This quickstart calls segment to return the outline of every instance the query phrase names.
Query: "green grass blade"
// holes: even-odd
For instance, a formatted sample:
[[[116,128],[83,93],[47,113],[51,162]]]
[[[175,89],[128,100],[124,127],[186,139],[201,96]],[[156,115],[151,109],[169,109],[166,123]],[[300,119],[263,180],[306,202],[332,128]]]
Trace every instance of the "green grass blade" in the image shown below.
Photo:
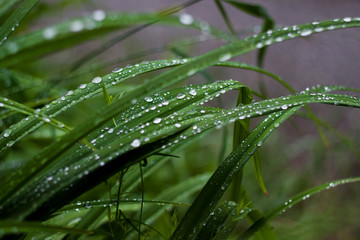
[[[188,64],[176,67],[174,70],[168,71],[150,80],[145,84],[124,95],[121,101],[116,102],[102,110],[102,117],[95,114],[87,119],[86,124],[82,124],[71,133],[63,137],[57,146],[50,150],[44,157],[46,159],[51,159],[55,157],[61,152],[68,148],[85,135],[92,130],[126,109],[131,105],[131,101],[135,101],[136,98],[155,92],[155,89],[162,89],[170,86],[196,73],[197,72],[217,63],[219,60],[223,61],[227,60],[233,56],[241,54],[257,48],[261,48],[265,44],[270,44],[274,42],[281,41],[295,37],[306,36],[315,32],[319,32],[320,25],[322,31],[350,27],[360,26],[360,22],[356,19],[347,19],[333,21],[326,21],[322,22],[317,25],[307,24],[292,28],[282,29],[275,31],[271,34],[267,34],[262,36],[251,37],[245,40],[235,42],[205,54]]]
[[[106,148],[100,150],[95,152],[90,151],[80,145],[75,145],[80,149],[64,156],[64,160],[58,161],[51,165],[42,161],[39,162],[35,161],[29,166],[25,167],[27,169],[31,168],[30,173],[31,174],[37,171],[36,175],[32,176],[30,179],[37,175],[37,178],[49,178],[49,172],[54,171],[54,174],[59,174],[58,178],[51,174],[51,179],[61,178],[64,173],[57,171],[60,163],[69,170],[81,170],[78,174],[87,168],[90,168],[94,170],[88,169],[86,175],[81,173],[81,176],[86,177],[87,174],[96,169],[100,170],[112,160],[114,163],[116,157],[121,155],[132,149],[134,139],[142,143],[158,140],[162,142],[161,138],[171,135],[181,130],[186,124],[182,125],[180,128],[176,125],[171,124],[171,128],[162,126],[168,121],[173,121],[170,115],[168,120],[163,119],[164,124],[162,123],[144,128],[140,127],[147,121],[153,121],[159,113],[139,108],[144,113],[131,121],[127,121],[108,131],[104,137],[104,132],[95,133],[97,135],[96,144],[103,144],[108,146],[117,151],[117,153],[110,151]],[[179,90],[173,90],[174,94],[170,95],[172,99],[168,99],[165,106],[159,109],[165,113],[170,110],[170,113],[179,109],[183,110],[184,105],[189,105],[196,101],[200,103],[206,99],[210,99],[233,88],[243,87],[242,85],[233,81],[216,83],[207,85],[209,87],[200,86],[189,88],[182,88]],[[27,191],[29,195],[32,195],[32,190],[24,185],[30,180],[25,180],[31,176],[24,176],[20,171],[10,176],[6,182],[8,182],[8,191],[14,192],[13,187],[17,186]],[[126,135],[120,138],[115,133],[121,131],[125,126],[125,130],[132,127],[128,124],[134,124],[135,131],[131,138]],[[152,96],[152,101],[148,103],[147,97],[139,106],[143,106],[146,102],[150,109],[157,101],[160,103],[165,101],[162,96],[156,97]],[[94,160],[99,159],[104,159],[101,161],[96,164],[89,164],[89,158]],[[153,135],[151,128],[159,126],[159,133]],[[75,173],[69,174],[74,177],[67,179],[67,181],[78,181]],[[84,158],[85,163],[74,162],[73,159]],[[152,149],[148,148],[151,152],[156,153],[159,149]],[[34,184],[34,188],[39,188],[41,184]],[[128,160],[137,162],[134,157],[134,159],[128,158]],[[142,134],[141,131],[147,131],[146,135]],[[98,148],[102,148],[95,145],[95,141],[90,141]],[[3,200],[7,199],[6,201],[10,202],[12,201],[4,197]],[[69,184],[68,182],[64,182],[60,184]],[[103,173],[101,177],[107,177]],[[42,197],[46,200],[46,194]],[[168,92],[164,92],[166,97]],[[124,147],[119,149],[119,145]],[[88,159],[87,156],[88,154],[91,154]],[[82,167],[80,169],[74,165]],[[142,154],[146,154],[145,150]]]
[[[40,110],[39,114],[54,117],[58,115],[66,110],[98,93],[100,93],[103,85],[107,88],[122,82],[132,77],[152,71],[172,66],[175,66],[181,63],[183,64],[188,60],[160,60],[158,61],[142,63],[135,66],[130,66],[116,69],[111,73],[101,78],[101,82],[102,84],[95,83],[100,80],[99,78],[95,78],[90,82],[86,84],[82,84],[76,89],[70,91],[65,94],[44,107]],[[8,145],[11,145],[17,142],[43,125],[44,122],[31,115],[29,118],[24,119],[13,125],[7,131],[12,133],[7,137],[0,136],[0,150],[2,151],[6,150]]]
[[[262,219],[255,223],[241,235],[238,239],[240,240],[244,240],[248,239],[266,223],[275,217],[280,215],[290,208],[296,204],[309,198],[310,196],[343,184],[359,182],[360,181],[360,177],[353,177],[355,178],[350,178],[333,181],[311,188],[300,193],[280,204],[276,207]]]
[[[8,41],[0,46],[0,67],[6,67],[10,66],[38,58],[46,54],[70,47],[90,39],[95,36],[99,36],[112,31],[138,24],[157,21],[159,24],[196,29],[202,31],[203,23],[195,21],[190,24],[183,24],[179,16],[165,16],[161,14],[151,13],[106,13],[98,9],[91,15],[59,23],[31,33],[25,34]],[[222,38],[228,39],[227,35],[211,27],[208,27],[209,34]]]
[[[215,2],[217,6],[217,7],[221,14],[228,28],[233,35],[236,35],[236,32],[228,16],[228,15],[221,2],[221,0],[215,0]]]
[[[289,109],[289,110],[271,114],[248,135],[248,136],[222,163],[212,176],[191,206],[171,237],[172,240],[181,239],[194,239],[201,229],[212,211],[233,179],[251,157],[254,152],[259,148],[259,143],[264,141],[272,132],[276,127],[276,125],[281,123],[297,111],[300,107]]]
[[[234,124],[233,141],[233,150],[235,150],[240,143],[248,136],[250,129],[250,119],[247,119],[238,121],[237,120]],[[243,205],[243,201],[244,201],[243,197],[244,191],[243,193],[242,183],[243,171],[240,171],[234,179],[233,181],[232,188],[232,200],[236,202],[241,206]],[[236,106],[245,105],[246,105],[251,103],[253,98],[251,91],[249,88],[243,88],[239,90]]]
[[[237,217],[238,207],[235,202],[228,202],[226,201],[218,207],[215,211],[210,214],[210,216],[201,232],[198,234],[197,239],[219,239],[220,236],[222,237],[220,239],[227,239],[228,235],[232,232],[239,220],[245,215],[243,211]]]
[[[274,28],[275,27],[275,23],[273,18],[269,15],[265,8],[259,5],[240,2],[232,0],[223,0],[223,1],[228,3],[236,8],[253,16],[256,17],[263,19],[264,23],[263,22],[262,32],[265,32]],[[266,47],[262,47],[264,48],[259,49],[258,57],[257,61],[259,66],[262,66],[266,51]]]
[[[19,7],[15,9],[15,10],[0,28],[0,48],[1,48],[3,44],[7,39],[9,36],[19,24],[22,20],[36,5],[39,1],[40,0],[24,0]],[[1,51],[0,49],[0,53],[1,55]]]
[[[97,56],[101,53],[112,47],[122,41],[142,30],[152,25],[157,23],[157,20],[155,20],[133,28],[126,32],[112,39],[93,51],[91,51],[80,59],[71,67],[70,72],[72,72],[79,68],[87,62]],[[166,16],[173,14],[182,10],[186,7],[187,7],[200,1],[202,0],[191,0],[181,5],[179,5],[175,7],[171,7],[167,9],[163,10],[159,12],[159,15]],[[180,21],[181,23],[181,19],[180,17]]]
[[[39,222],[24,222],[4,221],[0,221],[0,237],[2,233],[3,234],[15,234],[26,233],[35,231],[42,232],[54,232],[54,233],[58,232],[76,234],[85,234],[90,235],[94,233],[93,231],[84,230],[80,229],[64,227],[60,226],[52,225],[46,225]]]
[[[21,0],[0,0],[0,17],[1,17],[11,8],[18,2]]]

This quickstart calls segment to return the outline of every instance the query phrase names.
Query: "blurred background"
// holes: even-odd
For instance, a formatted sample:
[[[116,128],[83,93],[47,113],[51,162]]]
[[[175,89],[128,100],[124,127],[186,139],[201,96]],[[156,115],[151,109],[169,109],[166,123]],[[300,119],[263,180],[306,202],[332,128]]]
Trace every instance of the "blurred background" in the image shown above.
[[[332,127],[325,130],[326,141],[321,139],[313,122],[302,117],[294,117],[283,125],[263,146],[260,152],[264,179],[270,196],[266,197],[258,187],[251,162],[246,166],[244,183],[255,206],[265,212],[291,196],[306,189],[325,182],[337,179],[360,175],[360,151],[359,147],[360,125],[360,110],[322,105],[310,106],[316,115]],[[360,89],[359,73],[360,63],[360,32],[357,28],[323,33],[287,41],[268,47],[263,66],[267,70],[279,76],[288,83],[297,91],[319,84],[324,85],[340,84]],[[33,63],[33,72],[49,79],[66,88],[76,87],[83,81],[89,81],[95,76],[105,75],[115,68],[142,61],[178,57],[169,47],[186,38],[199,37],[199,31],[152,25],[115,45],[92,60],[88,65],[111,61],[107,66],[90,71],[82,69],[87,73],[78,78],[73,74],[67,75],[68,71],[74,63],[88,52],[102,45],[105,41],[119,35],[119,31],[65,51],[50,55],[43,59]],[[356,183],[333,189],[315,196],[294,207],[270,222],[281,239],[360,239],[360,187]],[[145,192],[152,189],[165,188],[164,182],[169,183],[178,181],[187,177],[209,171],[214,171],[219,161],[223,159],[221,152],[225,148],[225,157],[231,150],[232,126],[228,128],[212,132],[205,138],[191,144],[176,153],[182,158],[171,161],[155,176],[150,177],[145,184]],[[33,15],[40,14],[41,18],[29,22],[30,30],[38,29],[69,18],[84,15],[98,9],[106,11],[151,12],[161,10],[186,1],[145,0],[72,0],[45,0],[34,10]],[[277,27],[287,26],[336,18],[360,16],[360,2],[356,0],[321,0],[313,1],[279,0],[273,1],[257,0],[250,3],[262,5],[274,20]],[[235,79],[257,91],[264,90],[270,98],[290,94],[287,90],[269,78],[250,71],[212,67],[206,71],[213,80]],[[214,1],[210,0],[203,0],[179,12],[192,15],[194,19],[204,21],[217,28],[228,31],[227,27]],[[257,32],[261,29],[262,20],[248,15],[224,3],[224,6],[239,37],[245,37]],[[178,46],[178,50],[188,56],[196,56],[225,44],[225,42],[205,37],[202,41],[195,44]],[[256,65],[256,51],[233,59],[239,61]],[[232,107],[236,101],[236,93],[225,95],[221,102],[225,108]],[[187,83],[201,83],[206,81],[200,73],[188,79]],[[43,73],[44,65],[48,71]],[[147,54],[140,55],[145,50]],[[257,123],[254,119],[252,126]]]

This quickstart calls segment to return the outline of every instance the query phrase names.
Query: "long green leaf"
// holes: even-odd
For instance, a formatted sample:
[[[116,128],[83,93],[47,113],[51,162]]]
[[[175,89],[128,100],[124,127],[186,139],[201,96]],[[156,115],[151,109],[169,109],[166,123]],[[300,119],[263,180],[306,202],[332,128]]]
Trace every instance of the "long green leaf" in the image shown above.
[[[284,213],[288,209],[298,203],[307,199],[315,194],[322,192],[322,191],[330,189],[343,184],[358,182],[360,181],[360,177],[353,177],[355,178],[350,178],[333,181],[311,188],[304,191],[298,194],[284,202],[280,204],[267,214],[265,218],[261,219],[248,228],[238,239],[240,240],[244,240],[248,239],[262,227],[265,223],[269,221],[275,217],[280,215]]]
[[[64,227],[60,226],[51,225],[47,225],[37,222],[24,222],[4,221],[0,221],[0,237],[2,233],[3,234],[13,234],[26,233],[35,231],[44,232],[55,232],[53,233],[59,232],[75,234],[86,234],[90,235],[94,233],[93,231],[84,230],[80,229]]]
[[[254,152],[259,148],[259,143],[265,141],[268,136],[276,129],[276,125],[281,123],[298,110],[301,106],[277,113],[270,114],[267,118],[252,131],[248,136],[222,163],[214,173],[191,206],[171,237],[172,240],[179,239],[194,239],[201,229],[218,202],[233,179],[251,157]]]
[[[181,16],[164,16],[163,14],[145,13],[117,13],[115,12],[109,13],[99,10],[95,10],[91,16],[86,16],[50,26],[28,34],[22,35],[9,41],[5,44],[0,45],[0,67],[6,67],[25,62],[26,61],[37,58],[45,54],[53,52],[76,45],[95,36],[98,36],[108,32],[124,28],[133,25],[156,21],[160,24],[197,29],[201,31],[205,23],[194,21],[188,25],[181,22]],[[209,34],[223,38],[228,39],[227,35],[208,26]]]
[[[1,27],[0,30],[0,50],[5,40],[6,41],[7,40],[9,36],[15,29],[26,15],[33,9],[39,1],[40,0],[24,0],[21,5],[17,8],[15,10]],[[14,49],[14,46],[16,49],[16,46],[12,45],[8,45],[10,51]],[[0,51],[0,56],[1,54],[1,49]]]

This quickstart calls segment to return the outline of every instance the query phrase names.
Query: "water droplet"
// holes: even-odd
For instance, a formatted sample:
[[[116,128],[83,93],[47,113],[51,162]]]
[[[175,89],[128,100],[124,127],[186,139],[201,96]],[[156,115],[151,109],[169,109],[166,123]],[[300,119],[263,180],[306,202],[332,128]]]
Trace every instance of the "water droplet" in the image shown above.
[[[281,109],[285,110],[289,107],[288,106],[284,104],[284,105],[281,106]]]
[[[190,90],[189,94],[190,92],[190,95],[195,96],[197,93],[195,89],[191,89],[193,90]]]
[[[257,144],[258,147],[261,147],[263,142],[261,141],[260,140]]]
[[[143,99],[147,102],[152,102],[153,100],[153,98],[151,97],[146,97]]]
[[[307,30],[303,31],[299,34],[302,36],[307,36],[311,34],[313,32],[310,30]]]
[[[49,123],[50,122],[52,121],[48,118],[46,117],[43,118],[44,121]]]
[[[320,32],[324,31],[324,28],[320,27],[318,27],[313,30],[316,32]]]
[[[101,21],[105,19],[106,15],[106,13],[102,10],[97,10],[93,12],[93,19],[96,21]]]
[[[5,138],[10,136],[12,132],[12,130],[10,129],[6,129],[5,131],[4,129],[3,137],[5,137]]]
[[[87,85],[85,84],[81,84],[79,87],[79,89],[82,89],[86,88]]]
[[[263,44],[261,43],[257,43],[256,46],[256,48],[262,48],[263,46]]]
[[[177,99],[183,99],[187,96],[185,94],[181,93],[180,92],[177,96]]]
[[[162,102],[162,105],[167,106],[165,105],[169,105],[169,102],[165,100]]]
[[[178,128],[182,127],[181,126],[181,124],[179,123],[175,123],[175,127]]]
[[[180,15],[179,18],[180,22],[185,25],[189,25],[193,23],[194,20],[193,17],[189,14],[184,13]]]
[[[138,139],[136,139],[132,141],[131,146],[135,148],[139,147],[141,144],[140,140]]]
[[[44,38],[49,40],[54,38],[56,36],[57,32],[55,29],[50,27],[51,28],[46,28],[43,32],[43,36]]]
[[[197,71],[196,69],[192,69],[188,71],[187,76],[191,76],[195,74]]]
[[[154,124],[158,124],[163,120],[160,118],[155,118],[153,122]]]
[[[101,82],[102,80],[102,78],[100,77],[96,77],[91,81],[96,84]]]
[[[342,20],[345,22],[351,22],[351,18],[350,17],[346,17]]]
[[[4,104],[2,103],[0,103],[0,107],[4,107]]]
[[[81,21],[77,20],[78,21],[73,21],[70,26],[70,30],[74,32],[78,32],[82,30],[83,30],[84,26],[84,25]]]
[[[232,55],[228,53],[228,54],[221,55],[219,58],[220,63],[221,62],[226,61],[230,59],[231,59]]]

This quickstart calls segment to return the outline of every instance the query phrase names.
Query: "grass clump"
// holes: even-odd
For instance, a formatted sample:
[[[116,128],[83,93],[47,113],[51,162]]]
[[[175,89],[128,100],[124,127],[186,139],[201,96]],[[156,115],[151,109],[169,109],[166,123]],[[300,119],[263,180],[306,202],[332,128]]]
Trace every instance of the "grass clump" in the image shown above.
[[[27,0],[22,2],[14,1],[0,6],[0,17],[4,20],[0,32],[1,124],[0,147],[1,151],[0,236],[5,239],[247,239],[277,239],[287,235],[272,229],[273,219],[312,195],[340,185],[357,182],[360,178],[350,177],[304,187],[285,201],[281,196],[274,202],[268,199],[254,197],[245,180],[255,178],[262,193],[269,196],[268,188],[278,190],[282,187],[275,181],[266,181],[262,173],[260,163],[269,158],[260,151],[268,139],[285,121],[294,116],[306,118],[316,126],[325,145],[329,144],[324,129],[333,131],[349,150],[356,154],[353,141],[345,137],[323,120],[308,106],[315,103],[354,108],[360,108],[360,99],[341,92],[356,92],[360,90],[344,86],[316,86],[298,92],[286,81],[261,67],[267,48],[273,44],[326,31],[360,27],[360,19],[348,17],[276,29],[274,21],[264,8],[257,5],[225,0],[215,2],[229,30],[215,28],[181,11],[199,1],[192,1],[157,12],[139,13],[107,12],[100,10],[36,30],[30,30],[31,21],[40,16],[39,1]],[[136,33],[156,25],[167,25],[199,31],[199,36],[169,44],[165,47],[147,50],[128,57],[144,57],[165,49],[172,53],[168,58],[137,62],[109,71],[107,67],[115,61],[100,60],[99,54],[131,37]],[[282,86],[287,92],[281,97],[268,97],[263,88],[258,91],[235,79],[214,80],[208,69],[213,66],[224,68],[243,69],[266,75],[275,82],[274,87]],[[265,20],[261,32],[245,38],[239,38],[223,4],[229,4],[242,12]],[[97,48],[83,52],[79,60],[70,65],[66,62],[56,63],[46,56],[118,30],[124,31],[111,39],[102,39]],[[209,39],[217,39],[227,43],[193,58],[185,49]],[[230,60],[252,51],[258,51],[258,66]],[[232,107],[225,109],[222,96],[229,92],[236,92],[238,96]],[[206,83],[188,85],[183,82],[196,74],[206,79]],[[255,172],[245,168],[247,161],[254,161]],[[67,70],[49,72],[49,66]],[[226,129],[222,137],[214,129]],[[278,149],[278,144],[275,140],[268,145]],[[289,174],[284,180],[297,181]],[[268,171],[279,171],[276,165]],[[228,134],[232,124],[232,137]],[[269,156],[277,154],[270,150]]]

